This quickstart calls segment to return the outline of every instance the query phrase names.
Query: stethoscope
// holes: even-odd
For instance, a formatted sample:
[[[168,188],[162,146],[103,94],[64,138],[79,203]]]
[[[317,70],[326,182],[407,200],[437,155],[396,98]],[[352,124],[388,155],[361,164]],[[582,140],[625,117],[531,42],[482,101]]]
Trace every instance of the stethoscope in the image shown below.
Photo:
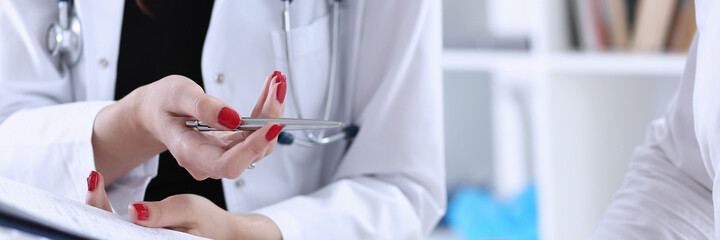
[[[47,36],[46,47],[51,56],[56,56],[60,55],[61,60],[71,66],[76,64],[80,57],[83,44],[81,34],[81,24],[77,16],[71,14],[71,6],[68,0],[58,0],[59,17],[59,21],[51,24],[50,25],[47,31]]]
[[[58,0],[59,21],[51,24],[47,32],[47,49],[51,56],[60,56],[61,60],[71,66],[76,64],[80,57],[82,49],[81,24],[77,16],[73,14],[71,3],[67,0]],[[331,111],[333,106],[337,77],[338,46],[340,14],[339,5],[341,0],[329,0],[331,5],[332,17],[331,36],[330,63],[325,100],[325,107],[323,113],[323,120],[330,120]],[[325,130],[319,130],[317,135],[309,131],[304,131],[305,139],[296,139],[292,133],[282,132],[278,138],[278,143],[285,145],[295,144],[300,146],[309,147],[333,143],[344,139],[350,141],[357,135],[359,128],[356,124],[349,124],[339,132],[325,137]],[[288,76],[287,81],[298,118],[303,118],[295,87],[293,82],[292,39],[290,20],[290,7],[292,0],[282,0],[284,8],[282,15],[283,30],[285,34],[285,41],[288,70]]]

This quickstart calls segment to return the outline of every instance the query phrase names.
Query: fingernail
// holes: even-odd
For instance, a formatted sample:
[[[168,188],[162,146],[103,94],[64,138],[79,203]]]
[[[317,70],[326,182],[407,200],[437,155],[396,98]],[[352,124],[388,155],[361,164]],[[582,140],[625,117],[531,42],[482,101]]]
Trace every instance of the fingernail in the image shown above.
[[[132,205],[135,208],[137,216],[137,219],[140,221],[144,221],[148,219],[149,219],[149,212],[147,208],[142,204],[137,203]]]
[[[280,82],[286,82],[286,76],[281,74],[281,75],[278,76],[277,80],[278,84]]]
[[[276,124],[271,127],[266,134],[266,136],[265,136],[267,141],[271,141],[277,137],[283,128],[285,126]]]
[[[228,128],[233,129],[237,128],[239,126],[240,122],[240,118],[237,112],[227,107],[223,107],[219,113],[218,116],[218,122],[222,125]]]
[[[283,74],[279,71],[274,71],[272,76],[271,79],[277,77],[281,76]]]
[[[281,82],[278,84],[277,91],[277,99],[280,104],[284,103],[285,97],[286,96],[287,84],[286,82]]]
[[[95,190],[98,184],[99,178],[99,173],[95,171],[91,171],[90,175],[89,176],[86,180],[87,180],[88,187],[88,191],[91,192]]]

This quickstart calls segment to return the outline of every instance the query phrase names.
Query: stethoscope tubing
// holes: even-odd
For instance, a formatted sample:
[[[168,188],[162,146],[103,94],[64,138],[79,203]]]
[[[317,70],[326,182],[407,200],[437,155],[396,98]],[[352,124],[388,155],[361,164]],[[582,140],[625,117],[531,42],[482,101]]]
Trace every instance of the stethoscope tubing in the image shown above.
[[[339,32],[339,0],[332,0],[332,9],[331,44],[330,62],[327,85],[325,96],[325,104],[323,114],[323,120],[330,120],[331,112],[335,95],[337,76],[338,46]],[[298,118],[303,118],[303,114],[298,100],[297,93],[294,82],[292,37],[290,22],[290,0],[283,0],[284,7],[283,14],[283,28],[285,35],[285,45],[289,77],[287,80],[292,98],[294,107]],[[351,139],[357,134],[358,127],[352,124],[340,132],[330,136],[325,137],[325,130],[320,130],[317,136],[308,131],[303,131],[307,140],[290,138],[290,133],[282,133],[290,141],[278,141],[282,144],[297,144],[303,146],[323,145],[339,141],[343,139]],[[352,135],[347,133],[353,132]]]

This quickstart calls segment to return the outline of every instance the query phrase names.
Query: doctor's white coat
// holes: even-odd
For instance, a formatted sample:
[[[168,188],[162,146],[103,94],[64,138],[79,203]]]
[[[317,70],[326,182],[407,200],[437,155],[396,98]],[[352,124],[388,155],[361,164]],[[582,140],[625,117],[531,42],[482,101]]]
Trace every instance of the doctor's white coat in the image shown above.
[[[720,1],[712,0],[695,0],[697,29],[693,45],[688,55],[685,72],[677,94],[670,104],[664,117],[653,122],[648,129],[645,145],[637,148],[628,173],[622,186],[600,222],[592,239],[720,239],[720,157],[720,13]]]
[[[252,171],[247,171],[238,179],[222,179],[228,210],[237,214],[254,212],[266,215],[276,223],[285,239],[347,239],[356,238],[417,239],[430,232],[444,212],[446,203],[444,177],[441,93],[441,51],[440,0],[351,0],[342,2],[339,77],[341,88],[333,119],[356,123],[362,130],[347,150],[347,141],[313,149],[280,145]],[[93,122],[97,113],[113,100],[124,0],[77,0],[75,9],[83,25],[83,51],[79,64],[69,68],[47,54],[44,47],[46,29],[58,16],[56,0],[0,0],[0,166],[0,176],[24,182],[72,199],[83,201],[87,190],[85,179],[94,167],[91,139]],[[282,1],[250,1],[216,0],[204,46],[201,65],[206,92],[225,101],[245,116],[249,115],[261,89],[265,76],[273,70],[287,71],[281,27]],[[297,0],[292,3],[295,81],[303,113],[311,118],[320,118],[329,64],[329,11],[325,0]],[[142,200],[147,183],[157,172],[157,156],[132,171],[108,187],[111,204],[119,214],[127,215],[127,205],[132,201]],[[286,117],[296,116],[291,104],[287,104]]]

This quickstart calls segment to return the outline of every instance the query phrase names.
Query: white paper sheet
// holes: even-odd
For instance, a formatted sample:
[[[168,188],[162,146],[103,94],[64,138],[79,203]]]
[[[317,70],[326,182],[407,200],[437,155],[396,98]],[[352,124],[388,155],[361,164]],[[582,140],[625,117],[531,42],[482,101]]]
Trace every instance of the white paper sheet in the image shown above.
[[[159,228],[148,228],[137,225],[115,214],[68,199],[53,195],[47,192],[34,187],[0,177],[0,211],[25,219],[55,228],[59,230],[93,239],[205,239],[180,232]]]

